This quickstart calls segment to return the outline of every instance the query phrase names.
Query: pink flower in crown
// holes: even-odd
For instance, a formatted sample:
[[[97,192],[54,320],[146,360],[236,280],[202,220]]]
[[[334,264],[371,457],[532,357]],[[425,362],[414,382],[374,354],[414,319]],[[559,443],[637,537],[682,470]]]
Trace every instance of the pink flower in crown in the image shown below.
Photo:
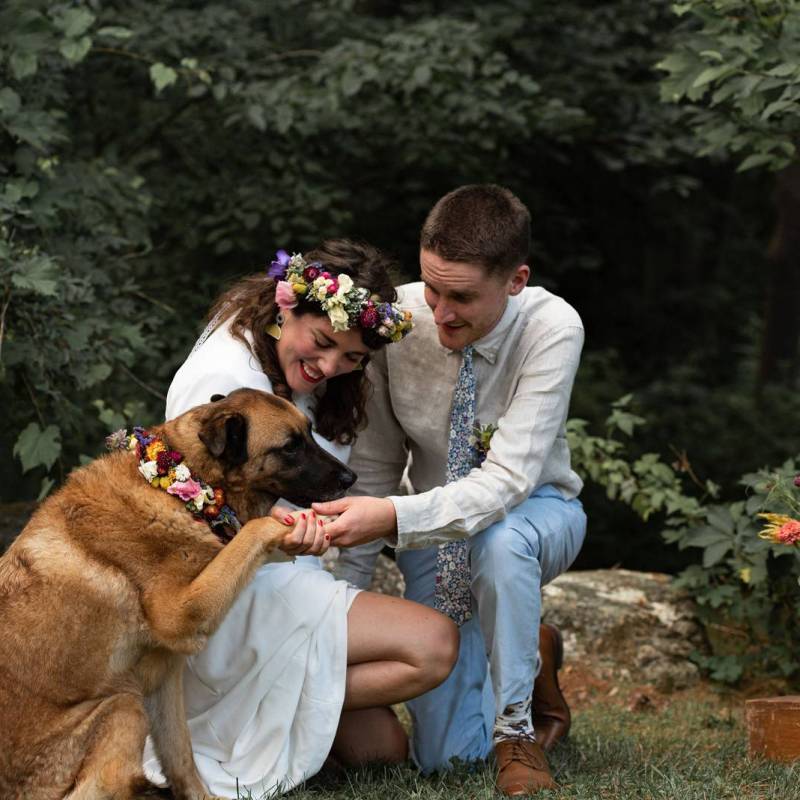
[[[328,294],[335,294],[339,288],[339,284],[337,278],[331,278],[331,283],[327,286],[327,290]]]
[[[202,492],[202,488],[199,483],[190,478],[182,482],[178,481],[173,483],[166,489],[167,493],[178,496],[181,500],[186,501],[192,500],[199,496]]]
[[[279,281],[276,286],[275,295],[275,299],[276,303],[281,310],[291,309],[297,306],[297,297],[291,284],[287,281]]]
[[[320,271],[317,267],[309,266],[304,270],[303,275],[304,277],[309,283],[316,279],[320,275]]]

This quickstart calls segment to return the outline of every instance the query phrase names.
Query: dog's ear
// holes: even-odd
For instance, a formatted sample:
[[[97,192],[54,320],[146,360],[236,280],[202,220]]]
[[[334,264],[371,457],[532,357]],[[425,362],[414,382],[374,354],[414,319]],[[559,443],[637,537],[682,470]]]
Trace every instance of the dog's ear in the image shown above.
[[[223,399],[225,399],[226,395],[215,393],[210,398],[209,402],[214,403],[219,401]]]
[[[239,413],[227,414],[218,413],[214,415],[204,423],[198,435],[211,454],[233,466],[239,465],[247,461],[247,436],[248,428],[246,418]]]

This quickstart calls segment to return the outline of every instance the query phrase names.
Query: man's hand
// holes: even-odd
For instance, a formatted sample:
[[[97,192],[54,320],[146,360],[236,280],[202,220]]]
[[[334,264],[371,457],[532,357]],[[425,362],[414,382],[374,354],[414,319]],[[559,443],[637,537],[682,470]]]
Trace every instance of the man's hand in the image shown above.
[[[325,533],[330,536],[330,544],[339,547],[350,547],[385,537],[392,539],[397,535],[397,524],[395,508],[390,499],[359,496],[343,498],[329,502],[312,504],[312,508],[319,514],[332,515],[339,514],[338,518],[324,525]]]

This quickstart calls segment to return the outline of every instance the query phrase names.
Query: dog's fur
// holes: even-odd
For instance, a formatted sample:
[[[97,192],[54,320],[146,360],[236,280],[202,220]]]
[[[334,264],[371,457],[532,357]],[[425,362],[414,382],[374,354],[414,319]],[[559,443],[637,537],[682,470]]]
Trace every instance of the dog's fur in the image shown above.
[[[120,800],[148,796],[156,790],[143,776],[141,759],[145,737],[150,731],[172,791],[178,800],[198,800],[208,797],[195,769],[183,708],[181,677],[185,656],[200,651],[240,591],[291,529],[264,515],[280,495],[301,504],[340,496],[356,479],[352,472],[314,443],[307,420],[294,406],[262,391],[240,390],[217,402],[195,408],[175,420],[154,428],[197,474],[214,487],[222,487],[244,525],[236,537],[224,547],[206,523],[190,514],[179,499],[149,486],[139,473],[133,451],[112,453],[73,473],[62,489],[44,503],[0,561],[0,797],[4,800]]]

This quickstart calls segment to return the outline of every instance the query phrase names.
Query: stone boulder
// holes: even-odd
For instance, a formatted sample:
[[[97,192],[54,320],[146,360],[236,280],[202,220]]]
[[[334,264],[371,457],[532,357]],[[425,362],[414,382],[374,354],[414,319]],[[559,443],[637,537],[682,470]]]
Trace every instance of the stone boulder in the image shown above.
[[[662,693],[688,687],[700,679],[699,669],[688,659],[693,650],[704,650],[704,638],[691,600],[674,590],[670,575],[614,569],[568,572],[543,588],[544,620],[558,625],[564,635],[567,660],[590,665],[612,677],[631,678],[637,682],[653,684]]]

